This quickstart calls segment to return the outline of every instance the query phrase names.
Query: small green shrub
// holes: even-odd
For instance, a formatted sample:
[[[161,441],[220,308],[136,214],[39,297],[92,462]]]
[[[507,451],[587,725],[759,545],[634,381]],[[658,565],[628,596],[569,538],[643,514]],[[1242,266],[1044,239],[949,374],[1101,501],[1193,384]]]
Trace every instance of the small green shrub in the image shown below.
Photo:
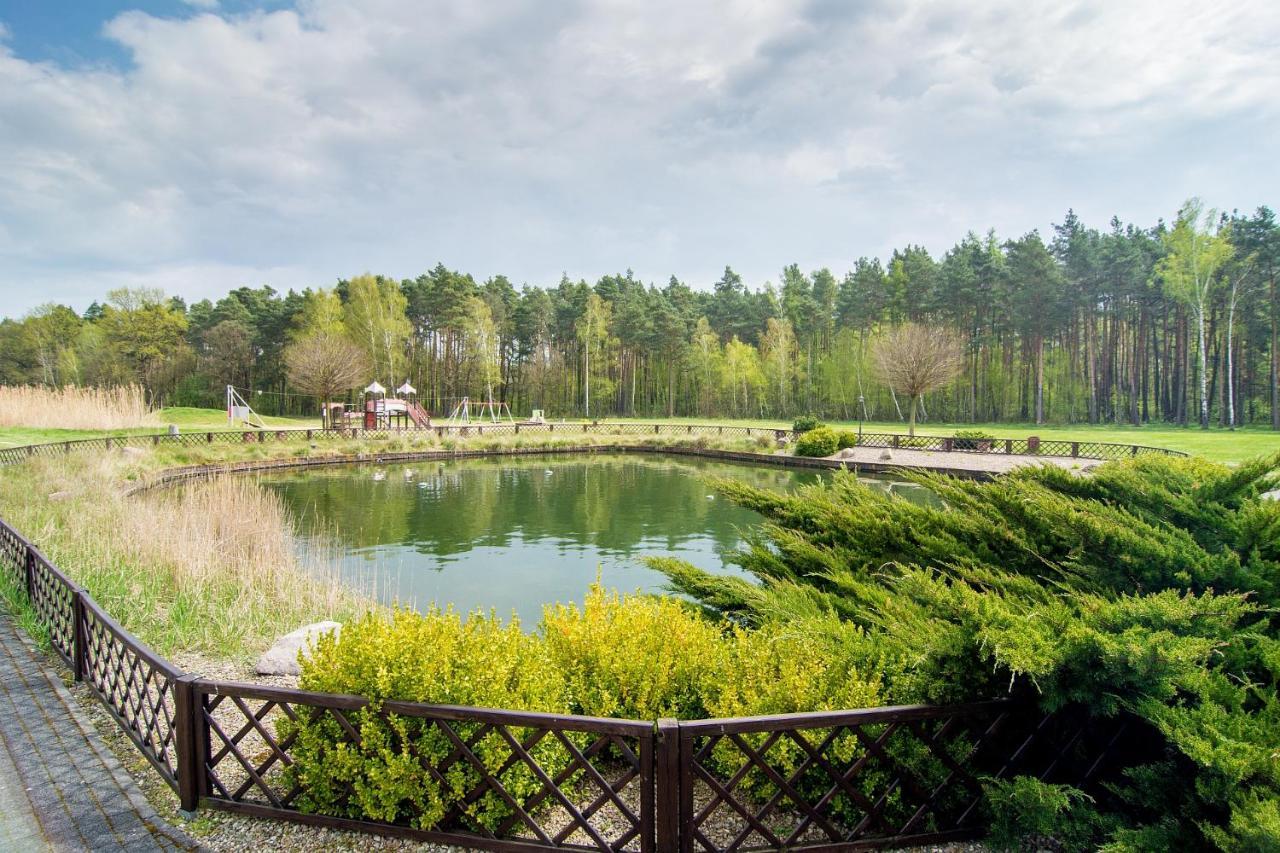
[[[808,432],[823,426],[822,422],[815,416],[807,414],[796,417],[793,423],[793,430],[796,434],[800,434]]]
[[[969,450],[986,451],[991,449],[996,438],[991,434],[979,429],[964,429],[955,431],[953,445],[956,450]]]
[[[858,444],[859,438],[857,432],[846,430],[836,432],[837,440],[837,449],[844,449],[853,447]]]
[[[988,843],[999,850],[1050,850],[1079,851],[1096,849],[1102,822],[1089,797],[1078,789],[1069,786],[1044,783],[1032,776],[1019,776],[1004,780],[989,780],[984,787],[991,819]]]
[[[799,456],[814,457],[826,457],[838,450],[838,442],[837,433],[828,427],[822,426],[803,433],[796,441],[795,454]]]

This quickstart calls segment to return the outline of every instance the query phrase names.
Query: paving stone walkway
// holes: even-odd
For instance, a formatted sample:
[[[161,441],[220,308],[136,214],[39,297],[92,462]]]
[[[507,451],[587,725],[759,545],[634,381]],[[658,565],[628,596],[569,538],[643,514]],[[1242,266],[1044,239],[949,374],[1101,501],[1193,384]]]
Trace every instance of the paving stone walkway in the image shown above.
[[[114,755],[106,748],[61,680],[8,615],[0,611],[0,851],[187,851],[200,849],[190,838],[160,819]]]

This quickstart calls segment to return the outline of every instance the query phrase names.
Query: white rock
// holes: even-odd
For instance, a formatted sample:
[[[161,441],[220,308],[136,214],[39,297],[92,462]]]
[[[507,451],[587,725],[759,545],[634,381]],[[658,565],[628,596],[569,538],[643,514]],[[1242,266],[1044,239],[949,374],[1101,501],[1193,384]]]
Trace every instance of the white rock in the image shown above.
[[[300,628],[279,638],[262,656],[255,667],[257,673],[263,675],[300,675],[299,654],[309,657],[311,648],[322,635],[330,632],[339,633],[342,624],[334,621],[321,621]]]
[[[880,455],[879,459],[882,461],[890,461],[893,457],[891,452],[886,449]]]
[[[1280,501],[1280,489],[1276,489],[1265,493],[1261,495],[1262,499]]]

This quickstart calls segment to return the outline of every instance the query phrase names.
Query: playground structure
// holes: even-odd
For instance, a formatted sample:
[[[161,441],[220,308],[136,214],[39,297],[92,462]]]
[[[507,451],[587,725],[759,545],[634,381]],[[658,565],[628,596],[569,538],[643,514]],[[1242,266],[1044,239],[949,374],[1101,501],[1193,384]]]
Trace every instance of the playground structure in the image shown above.
[[[266,424],[233,385],[226,385],[226,407],[229,425],[234,427],[239,422],[248,427],[255,429],[264,429]]]
[[[495,402],[491,397],[487,400],[473,405],[468,397],[462,397],[451,413],[447,421],[448,425],[468,425],[477,421],[484,423],[516,423],[508,405],[504,402]]]
[[[406,380],[396,391],[397,397],[388,397],[385,387],[375,380],[363,390],[363,401],[359,409],[349,409],[345,403],[327,403],[323,415],[323,423],[326,428],[400,429],[415,428],[427,429],[432,426],[430,414],[418,403],[416,389]]]

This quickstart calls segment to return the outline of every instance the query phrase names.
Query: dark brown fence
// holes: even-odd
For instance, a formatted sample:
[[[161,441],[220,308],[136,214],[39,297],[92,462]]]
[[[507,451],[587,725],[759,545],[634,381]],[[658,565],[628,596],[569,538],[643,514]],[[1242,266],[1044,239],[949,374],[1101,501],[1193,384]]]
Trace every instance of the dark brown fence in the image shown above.
[[[375,706],[363,698],[199,678],[178,669],[125,630],[22,535],[0,519],[0,576],[24,591],[57,652],[176,793],[185,811],[206,807],[480,848],[505,850],[682,851],[842,850],[973,837],[983,829],[982,779],[1028,773],[1047,780],[1087,785],[1124,763],[1115,759],[1126,723],[1102,724],[1063,712],[1046,715],[1011,699],[952,706],[912,706],[718,720],[618,720],[388,701]],[[370,721],[391,734],[384,747],[412,764],[445,802],[405,797],[386,821],[365,820],[352,783],[336,786],[302,771],[316,758],[316,732],[330,749],[359,750]],[[209,434],[131,438],[128,442],[216,440]],[[304,431],[229,434],[260,440],[287,440]],[[72,449],[72,444],[38,446],[22,458]],[[93,439],[78,445],[105,448],[120,439]],[[653,425],[621,424],[609,427],[637,431]]]
[[[618,422],[550,423],[535,424],[505,423],[478,423],[464,426],[444,424],[422,429],[259,429],[111,436],[0,449],[0,466],[19,463],[30,459],[63,455],[79,450],[110,450],[114,448],[284,442],[313,442],[358,439],[382,440],[434,433],[439,438],[493,437],[538,434],[572,436],[586,434],[672,437],[713,436],[784,439],[793,437],[792,431],[770,427],[703,424]],[[1185,456],[1181,451],[1139,445],[1100,442],[999,438],[983,439],[885,433],[863,433],[858,440],[858,446],[952,452],[977,453],[1116,460],[1151,454]]]
[[[1113,760],[1126,723],[1101,724],[1063,712],[1045,715],[1010,699],[951,706],[912,706],[732,719],[636,721],[388,701],[375,707],[364,698],[199,678],[182,672],[122,628],[19,533],[0,519],[0,572],[25,589],[55,648],[189,810],[204,807],[481,848],[506,850],[687,851],[839,850],[967,838],[982,833],[982,779],[1028,773],[1052,781],[1088,784],[1120,764]],[[364,721],[382,722],[393,737],[381,746],[421,767],[425,780],[453,796],[443,810],[428,812],[412,797],[399,803],[394,821],[363,820],[353,785],[327,790],[323,815],[305,809],[317,781],[300,772],[300,733],[325,725],[332,748],[360,750]]]

